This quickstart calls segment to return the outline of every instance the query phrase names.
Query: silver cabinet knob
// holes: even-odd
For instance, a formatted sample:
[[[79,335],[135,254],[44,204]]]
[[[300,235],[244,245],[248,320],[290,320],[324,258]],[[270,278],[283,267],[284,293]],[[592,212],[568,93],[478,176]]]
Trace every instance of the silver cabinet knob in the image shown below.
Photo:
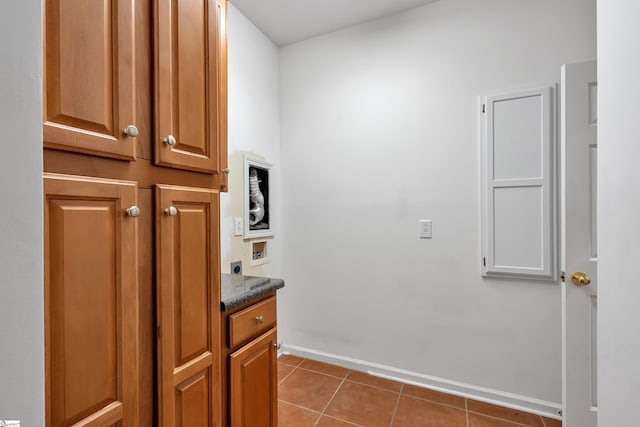
[[[163,142],[168,145],[171,146],[175,146],[177,142],[175,137],[173,135],[169,135],[163,139]]]
[[[134,205],[126,209],[126,215],[132,217],[136,217],[140,216],[141,212],[140,208]]]
[[[222,173],[228,175],[230,172],[229,168],[226,168],[222,170]]]
[[[282,349],[281,348],[281,343],[276,343],[278,344],[273,344],[273,347],[277,349],[278,350]]]
[[[177,210],[174,206],[170,206],[164,210],[165,215],[170,216],[172,217],[177,215],[178,211]]]
[[[137,127],[133,125],[128,125],[123,131],[125,135],[132,137],[137,137],[139,133],[139,132]]]
[[[256,322],[260,324],[262,324],[264,321],[264,317],[262,316],[257,316],[256,318]]]

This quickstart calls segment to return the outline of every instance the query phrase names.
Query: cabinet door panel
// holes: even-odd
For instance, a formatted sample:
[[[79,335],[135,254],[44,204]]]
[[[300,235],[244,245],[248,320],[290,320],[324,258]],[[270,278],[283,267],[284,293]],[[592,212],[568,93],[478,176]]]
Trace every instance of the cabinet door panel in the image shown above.
[[[227,124],[228,120],[227,88],[228,78],[227,32],[226,26],[227,18],[227,0],[218,0],[217,5],[218,9],[217,13],[218,25],[218,52],[217,56],[218,64],[218,141],[219,165],[218,170],[222,172],[226,170],[227,172],[222,174],[220,186],[221,191],[228,191],[228,141],[227,136],[228,128]]]
[[[74,425],[79,426],[120,424],[133,427],[137,424],[138,328],[138,305],[136,259],[136,219],[125,216],[125,209],[136,203],[136,185],[129,182],[45,174],[44,182],[45,200],[45,317],[47,426],[53,427]]]
[[[230,355],[230,401],[231,427],[277,427],[277,371],[276,330],[275,328]]]
[[[135,123],[134,68],[134,31],[133,0],[47,0],[45,4],[44,57],[44,147],[124,159],[135,159],[135,139],[124,134],[123,129]]]
[[[156,117],[155,162],[160,165],[211,173],[219,172],[217,143],[218,139],[218,65],[217,61],[218,47],[218,11],[215,0],[159,0],[155,5],[155,53],[156,57],[155,76],[156,85],[155,108]],[[163,142],[170,134],[175,138],[175,146]]]
[[[219,306],[220,302],[219,233],[219,196],[217,190],[213,190],[157,185],[156,198],[158,221],[156,242],[157,246],[158,321],[160,330],[158,344],[159,368],[159,393],[160,421],[162,426],[220,426],[219,392],[220,362]],[[175,209],[172,216],[164,212],[168,208]]]

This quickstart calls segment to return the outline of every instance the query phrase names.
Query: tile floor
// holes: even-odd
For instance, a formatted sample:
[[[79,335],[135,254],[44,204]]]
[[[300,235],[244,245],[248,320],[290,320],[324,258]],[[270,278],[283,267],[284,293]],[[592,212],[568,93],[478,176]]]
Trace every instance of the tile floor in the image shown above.
[[[355,426],[368,427],[514,427],[520,426],[541,427],[561,427],[562,423],[556,420],[421,388],[372,376],[343,368],[290,355],[283,355],[278,360],[279,402],[279,427],[351,427]]]

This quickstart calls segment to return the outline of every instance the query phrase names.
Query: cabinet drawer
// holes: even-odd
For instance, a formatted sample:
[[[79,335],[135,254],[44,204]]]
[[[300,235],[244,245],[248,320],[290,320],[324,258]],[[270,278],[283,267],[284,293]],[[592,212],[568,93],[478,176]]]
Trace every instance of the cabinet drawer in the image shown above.
[[[276,322],[276,301],[274,296],[251,306],[234,314],[229,317],[229,347],[233,348],[242,343],[252,338],[257,336],[274,326]]]

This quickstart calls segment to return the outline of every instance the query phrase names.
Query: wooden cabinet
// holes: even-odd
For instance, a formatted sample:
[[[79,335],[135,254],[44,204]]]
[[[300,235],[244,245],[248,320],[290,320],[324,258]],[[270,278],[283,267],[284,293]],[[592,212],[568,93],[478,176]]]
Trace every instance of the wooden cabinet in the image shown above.
[[[175,0],[101,0],[88,2],[83,0],[46,0],[44,38],[44,147],[54,149],[132,161],[139,157],[149,159],[152,154],[156,165],[215,174],[218,188],[226,192],[227,182],[227,77],[226,0],[197,0],[186,2]]]
[[[226,36],[221,32],[226,11],[222,6],[224,2],[218,3],[214,0],[194,0],[187,2],[172,0],[160,0],[155,3],[155,111],[156,117],[155,164],[212,173],[220,173],[221,158],[226,156],[226,144],[217,144],[223,129],[220,124],[226,123],[226,91],[219,90],[226,87]]]
[[[222,356],[228,359],[228,371],[223,372],[224,383],[227,387],[223,391],[223,413],[225,413],[225,426],[234,427],[277,427],[277,340],[276,317],[276,295],[271,295],[262,300],[222,315],[226,333],[226,345]]]
[[[52,427],[69,426],[111,425],[136,426],[138,417],[138,303],[137,258],[137,223],[134,217],[126,217],[126,208],[136,205],[137,188],[134,182],[74,177],[52,174],[44,174],[45,334],[46,395],[47,425]]]
[[[230,383],[229,387],[230,399],[230,427],[277,427],[277,338],[276,329],[272,328],[268,332],[236,351],[230,355]]]
[[[219,191],[226,188],[226,176],[220,173],[226,166],[226,1],[76,0],[45,0],[44,39],[44,149],[46,389],[47,427],[110,425],[125,427],[221,426],[221,377],[219,213]],[[178,139],[174,147],[162,143],[162,119],[168,117],[166,130]],[[161,87],[164,99],[156,98]]]
[[[218,308],[220,300],[219,213],[218,191],[161,185],[157,185],[156,190],[156,211],[160,213],[156,229],[157,255],[158,340],[159,402],[160,413],[163,424],[179,427],[202,426],[220,425],[221,416],[219,407],[220,395],[219,313]]]
[[[74,0],[46,0],[45,5],[44,52],[44,123],[43,134],[45,147],[116,158],[134,160],[136,153],[134,138],[123,133],[125,128],[136,123],[134,49],[134,13],[132,0],[100,0],[96,1]]]

